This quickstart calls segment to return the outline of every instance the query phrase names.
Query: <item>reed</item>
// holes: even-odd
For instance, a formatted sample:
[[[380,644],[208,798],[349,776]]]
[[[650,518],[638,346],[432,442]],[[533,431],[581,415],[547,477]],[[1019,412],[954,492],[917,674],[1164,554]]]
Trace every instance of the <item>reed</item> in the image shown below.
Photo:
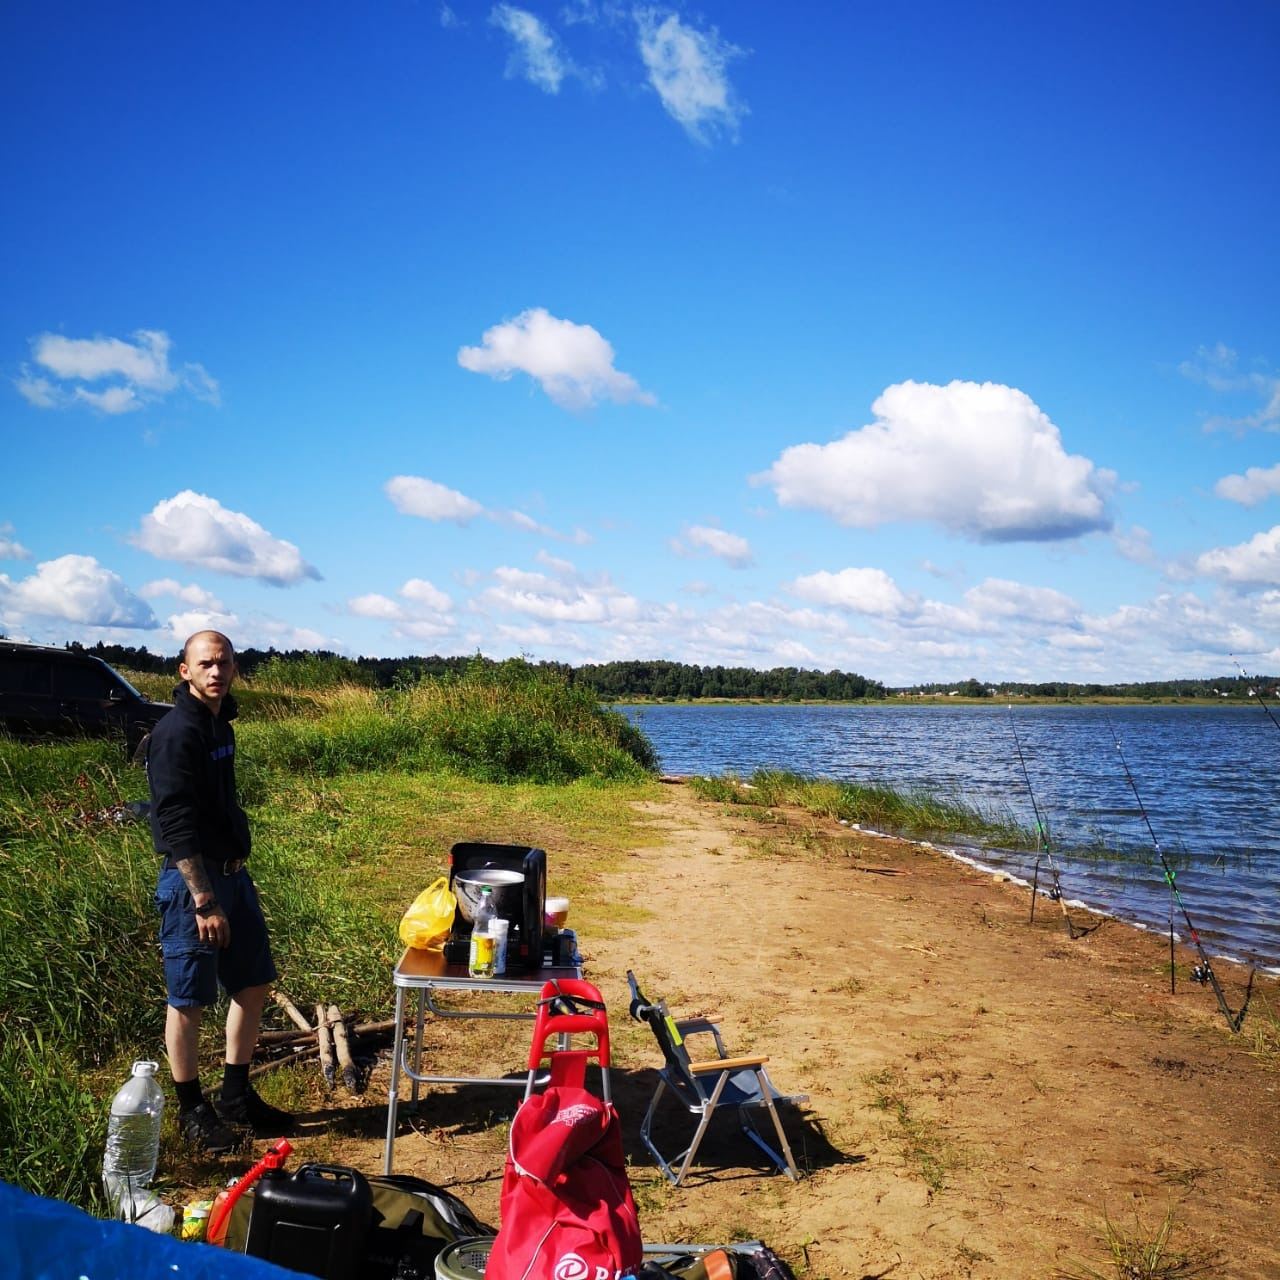
[[[1028,841],[1034,837],[1009,816],[983,811],[957,800],[919,789],[900,791],[878,784],[863,784],[811,778],[785,770],[757,770],[745,782],[735,775],[691,779],[691,785],[702,794],[722,802],[768,808],[786,805],[823,817],[912,838],[942,838],[963,835],[994,843]]]

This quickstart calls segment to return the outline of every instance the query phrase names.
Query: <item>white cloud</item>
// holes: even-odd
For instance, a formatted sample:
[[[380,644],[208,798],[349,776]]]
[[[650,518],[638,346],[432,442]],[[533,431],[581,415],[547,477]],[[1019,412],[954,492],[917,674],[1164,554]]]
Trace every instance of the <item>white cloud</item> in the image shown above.
[[[394,477],[384,485],[384,491],[397,510],[404,514],[434,521],[450,521],[464,527],[473,519],[482,518],[538,536],[584,545],[592,541],[591,536],[580,528],[567,535],[535,520],[524,512],[517,510],[491,510],[458,491],[426,478],[402,475]]]
[[[1280,587],[1280,526],[1275,526],[1268,530],[1257,533],[1248,542],[1231,547],[1216,548],[1203,553],[1195,559],[1195,569],[1201,574],[1219,581],[1242,587]]]
[[[564,77],[572,71],[572,63],[562,51],[555,35],[532,13],[509,4],[499,4],[492,10],[489,21],[504,31],[512,40],[514,48],[508,62],[506,73],[509,78],[523,78],[548,93],[557,94]]]
[[[119,576],[99,564],[92,556],[66,555],[38,564],[34,575],[14,583],[6,575],[0,575],[0,618],[6,628],[20,626],[28,619],[53,620],[91,627],[153,629],[158,625],[150,607],[130,591]]]
[[[403,605],[379,593],[368,593],[348,600],[347,609],[352,615],[369,619],[395,621],[404,616]]]
[[[639,606],[638,601],[616,588],[605,578],[593,581],[582,581],[570,565],[554,576],[503,566],[494,571],[495,584],[481,593],[478,602],[483,608],[510,612],[544,622],[570,623],[575,625],[608,623],[634,616]]]
[[[1236,502],[1247,507],[1254,507],[1280,491],[1280,464],[1267,468],[1249,467],[1243,475],[1228,475],[1218,480],[1214,488],[1215,496]]]
[[[187,490],[157,504],[151,513],[143,517],[139,531],[126,539],[133,545],[161,559],[165,559],[238,577],[255,578],[275,586],[293,585],[307,578],[320,579],[320,573],[303,559],[296,545],[275,537],[247,515],[229,510],[210,497]]]
[[[1280,377],[1260,368],[1242,373],[1238,368],[1238,357],[1235,351],[1220,342],[1211,348],[1200,347],[1194,360],[1183,361],[1178,370],[1191,380],[1202,383],[1219,394],[1243,396],[1256,403],[1259,399],[1262,403],[1251,412],[1213,417],[1206,424],[1208,429],[1280,431]]]
[[[355,616],[392,623],[392,635],[402,638],[421,640],[435,640],[447,635],[453,630],[455,623],[451,613],[454,603],[448,594],[440,590],[427,580],[414,578],[405,582],[398,593],[405,603],[374,592],[347,601],[347,611]]]
[[[172,340],[162,331],[138,330],[130,342],[115,338],[72,339],[46,332],[31,340],[32,359],[42,372],[34,373],[25,365],[16,387],[28,402],[40,408],[62,408],[82,403],[111,416],[139,409],[181,388],[199,399],[215,404],[219,402],[218,385],[199,364],[187,363],[174,370],[168,362]]]
[[[401,513],[435,521],[452,521],[464,526],[473,518],[484,514],[484,507],[457,491],[425,478],[402,475],[394,477],[385,484],[384,490],[393,504]]]
[[[871,406],[877,421],[827,445],[805,444],[788,447],[769,470],[752,481],[771,485],[781,506],[821,510],[843,525],[867,528],[899,519],[933,522],[956,534],[979,542],[1038,541],[1070,538],[1111,526],[1105,499],[1115,475],[1098,469],[1086,458],[1065,453],[1058,429],[1024,392],[1002,385],[954,381],[946,387],[909,381],[889,387]]]
[[[679,539],[673,539],[672,546],[676,554],[685,555],[706,552],[721,559],[734,568],[747,568],[754,562],[748,539],[714,527],[702,526],[687,527],[684,536],[688,543],[688,547]]]
[[[10,536],[14,531],[13,525],[8,522],[0,522],[0,559],[25,560],[33,558],[31,552]]]
[[[415,578],[407,581],[401,589],[401,594],[416,605],[440,613],[449,612],[453,607],[453,602],[450,596],[437,588],[427,580]]]
[[[507,381],[514,373],[523,372],[537,380],[552,401],[564,409],[583,410],[606,398],[619,403],[636,402],[652,406],[656,397],[642,390],[633,377],[614,368],[614,349],[594,328],[554,317],[541,307],[524,311],[513,320],[492,327],[484,332],[481,346],[460,348],[457,359],[462,368]]]
[[[1081,611],[1077,601],[1056,589],[1033,586],[1008,580],[990,578],[965,592],[964,598],[968,606],[988,618],[997,617],[1003,620],[1021,619],[1037,623],[1054,624],[1073,623],[1079,619]]]
[[[913,602],[885,571],[875,568],[857,568],[849,567],[834,573],[823,571],[800,577],[790,584],[789,590],[799,598],[815,604],[843,609],[859,613],[895,618],[914,609]]]
[[[225,605],[217,596],[196,584],[183,585],[175,579],[165,578],[146,583],[138,590],[138,595],[144,599],[172,598],[186,604],[219,613],[225,612]]]
[[[216,601],[205,607],[197,607],[168,615],[165,620],[165,631],[172,639],[176,647],[184,644],[187,638],[201,630],[216,630],[231,637],[234,645],[239,649],[250,647],[254,642],[247,637],[239,617]],[[265,644],[259,647],[270,647]]]
[[[727,74],[728,62],[745,52],[722,39],[715,28],[703,32],[684,24],[676,14],[660,15],[655,9],[639,9],[634,13],[639,35],[639,51],[652,85],[669,115],[679,123],[693,140],[705,144],[719,132],[736,138],[740,118],[748,113],[745,105],[738,100]]]
[[[1134,525],[1128,532],[1115,527],[1112,532],[1112,541],[1118,553],[1125,559],[1135,564],[1151,566],[1158,563],[1159,557],[1153,545],[1150,532],[1143,527]]]

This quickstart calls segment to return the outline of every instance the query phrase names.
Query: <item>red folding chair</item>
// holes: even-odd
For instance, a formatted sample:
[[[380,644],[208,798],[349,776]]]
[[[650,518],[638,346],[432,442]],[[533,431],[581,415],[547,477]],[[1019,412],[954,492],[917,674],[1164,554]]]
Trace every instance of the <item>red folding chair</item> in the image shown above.
[[[599,991],[593,984],[581,979],[561,978],[548,980],[542,988],[536,1015],[528,1062],[528,1076],[525,1098],[531,1097],[536,1083],[585,1088],[586,1067],[593,1058],[600,1069],[602,1098],[611,1104],[609,1035],[606,1006]],[[555,1047],[547,1046],[554,1037]]]

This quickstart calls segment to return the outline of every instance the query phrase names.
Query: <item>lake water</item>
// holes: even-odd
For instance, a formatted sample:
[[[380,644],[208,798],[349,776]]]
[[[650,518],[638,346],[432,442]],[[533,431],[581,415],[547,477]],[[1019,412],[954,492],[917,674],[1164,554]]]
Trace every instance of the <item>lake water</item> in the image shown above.
[[[1065,898],[1167,934],[1172,908],[1179,940],[1191,942],[1181,910],[1169,890],[1155,842],[1174,871],[1183,906],[1207,951],[1280,970],[1280,729],[1257,703],[1244,707],[1131,707],[1010,705],[897,705],[890,703],[852,706],[619,706],[643,730],[658,751],[664,772],[682,775],[749,774],[759,768],[775,768],[843,781],[884,784],[898,791],[922,789],[1034,828],[1033,796],[1046,823]],[[953,852],[1031,882],[1038,852],[955,845]],[[1049,882],[1049,865],[1041,863],[1040,885]]]

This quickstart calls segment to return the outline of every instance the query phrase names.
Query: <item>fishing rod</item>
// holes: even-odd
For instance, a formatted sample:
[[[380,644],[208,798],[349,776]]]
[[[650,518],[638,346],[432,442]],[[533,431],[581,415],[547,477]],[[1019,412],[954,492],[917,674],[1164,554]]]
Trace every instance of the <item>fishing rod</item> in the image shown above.
[[[1198,984],[1211,984],[1221,1010],[1232,1031],[1238,1033],[1247,1008],[1248,998],[1238,1015],[1232,1014],[1220,984],[1187,910],[1176,883],[1175,873],[1165,857],[1114,728],[1108,718],[1107,723],[1113,737],[1117,753],[1158,857],[1171,893],[1170,918],[1171,992],[1174,986],[1172,902],[1176,900],[1200,959],[1200,964],[1192,968],[1190,977]],[[1250,992],[1253,987],[1250,976]]]
[[[1052,874],[1053,886],[1046,894],[1051,900],[1059,903],[1069,937],[1074,940],[1078,935],[1068,912],[1060,881],[1059,872],[1051,850],[1048,828],[1039,809],[1019,739],[1013,714],[1013,709],[1010,704],[1009,711],[1011,728],[1023,774],[1034,813],[1040,852],[1035,864],[1033,880],[1029,923],[1033,923],[1038,887],[1038,880],[1041,861],[1047,859]]]
[[[1248,690],[1249,697],[1255,697],[1275,726],[1280,729],[1280,723],[1266,702],[1262,698],[1260,690],[1256,690],[1250,686]],[[1232,654],[1232,660],[1240,671],[1243,678],[1247,683],[1250,678],[1244,668]]]

